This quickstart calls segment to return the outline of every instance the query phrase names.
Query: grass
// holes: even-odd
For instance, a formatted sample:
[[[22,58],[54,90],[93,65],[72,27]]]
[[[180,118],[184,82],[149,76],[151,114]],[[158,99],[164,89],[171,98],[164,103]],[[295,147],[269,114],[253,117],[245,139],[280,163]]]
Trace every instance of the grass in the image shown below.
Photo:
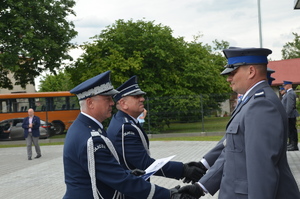
[[[231,117],[207,117],[209,118],[205,118],[203,124],[201,123],[203,122],[187,123],[171,123],[170,127],[164,131],[160,133],[184,133],[203,132],[224,132],[227,124],[230,118]]]

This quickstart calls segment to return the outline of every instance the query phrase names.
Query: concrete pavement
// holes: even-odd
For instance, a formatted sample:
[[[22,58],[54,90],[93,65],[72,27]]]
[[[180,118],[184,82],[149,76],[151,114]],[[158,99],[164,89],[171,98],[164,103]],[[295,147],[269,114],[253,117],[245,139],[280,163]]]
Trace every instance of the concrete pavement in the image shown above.
[[[41,158],[28,161],[25,147],[5,148],[1,148],[0,159],[0,199],[57,199],[62,198],[65,192],[64,176],[63,171],[62,153],[63,147],[62,145],[53,145],[51,146],[41,146],[42,154]],[[218,142],[210,141],[152,141],[150,144],[151,153],[153,158],[161,158],[176,155],[173,160],[177,161],[188,162],[194,160],[198,160],[210,149]],[[300,151],[295,152],[288,152],[288,160],[295,178],[300,187]],[[179,181],[160,177],[152,177],[151,182],[167,188],[172,188],[179,184],[180,185],[185,185]],[[214,196],[207,195],[201,198],[209,199],[217,198],[217,194]]]

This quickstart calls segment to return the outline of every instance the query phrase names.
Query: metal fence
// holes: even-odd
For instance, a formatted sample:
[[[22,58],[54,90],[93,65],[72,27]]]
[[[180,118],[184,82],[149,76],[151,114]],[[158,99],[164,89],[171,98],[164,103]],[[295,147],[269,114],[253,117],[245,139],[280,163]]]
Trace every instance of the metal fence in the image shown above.
[[[203,122],[201,131],[204,131],[204,117],[220,117],[227,116],[231,113],[234,108],[236,104],[237,95],[234,93],[223,93],[219,94],[201,94],[193,96],[180,96],[158,97],[146,97],[144,104],[147,111],[147,116],[145,120],[144,129],[149,133],[157,133],[162,131],[172,123]]]

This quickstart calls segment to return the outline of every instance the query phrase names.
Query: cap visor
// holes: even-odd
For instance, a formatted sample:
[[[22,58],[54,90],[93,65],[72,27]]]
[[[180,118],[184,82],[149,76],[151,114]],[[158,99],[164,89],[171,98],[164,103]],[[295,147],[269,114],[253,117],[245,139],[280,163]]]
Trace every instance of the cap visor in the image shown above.
[[[225,68],[221,73],[221,75],[228,75],[229,74],[236,69],[238,68]]]
[[[140,90],[140,91],[135,92],[130,94],[129,96],[132,95],[132,96],[139,95],[145,95],[147,93],[145,92]]]
[[[119,93],[120,92],[114,89],[110,90],[106,92],[100,93],[97,95],[114,95]]]

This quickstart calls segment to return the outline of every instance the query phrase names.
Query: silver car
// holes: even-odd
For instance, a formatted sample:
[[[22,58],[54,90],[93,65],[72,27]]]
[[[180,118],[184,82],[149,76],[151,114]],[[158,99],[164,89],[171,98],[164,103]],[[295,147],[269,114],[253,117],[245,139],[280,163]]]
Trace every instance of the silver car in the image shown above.
[[[24,136],[24,130],[22,127],[22,125],[24,118],[12,118],[14,119],[9,119],[1,121],[0,124],[0,139],[3,140],[16,140],[25,139]],[[41,139],[45,139],[54,134],[55,130],[53,125],[50,123],[47,124],[45,121],[41,120],[40,123],[40,137]]]

